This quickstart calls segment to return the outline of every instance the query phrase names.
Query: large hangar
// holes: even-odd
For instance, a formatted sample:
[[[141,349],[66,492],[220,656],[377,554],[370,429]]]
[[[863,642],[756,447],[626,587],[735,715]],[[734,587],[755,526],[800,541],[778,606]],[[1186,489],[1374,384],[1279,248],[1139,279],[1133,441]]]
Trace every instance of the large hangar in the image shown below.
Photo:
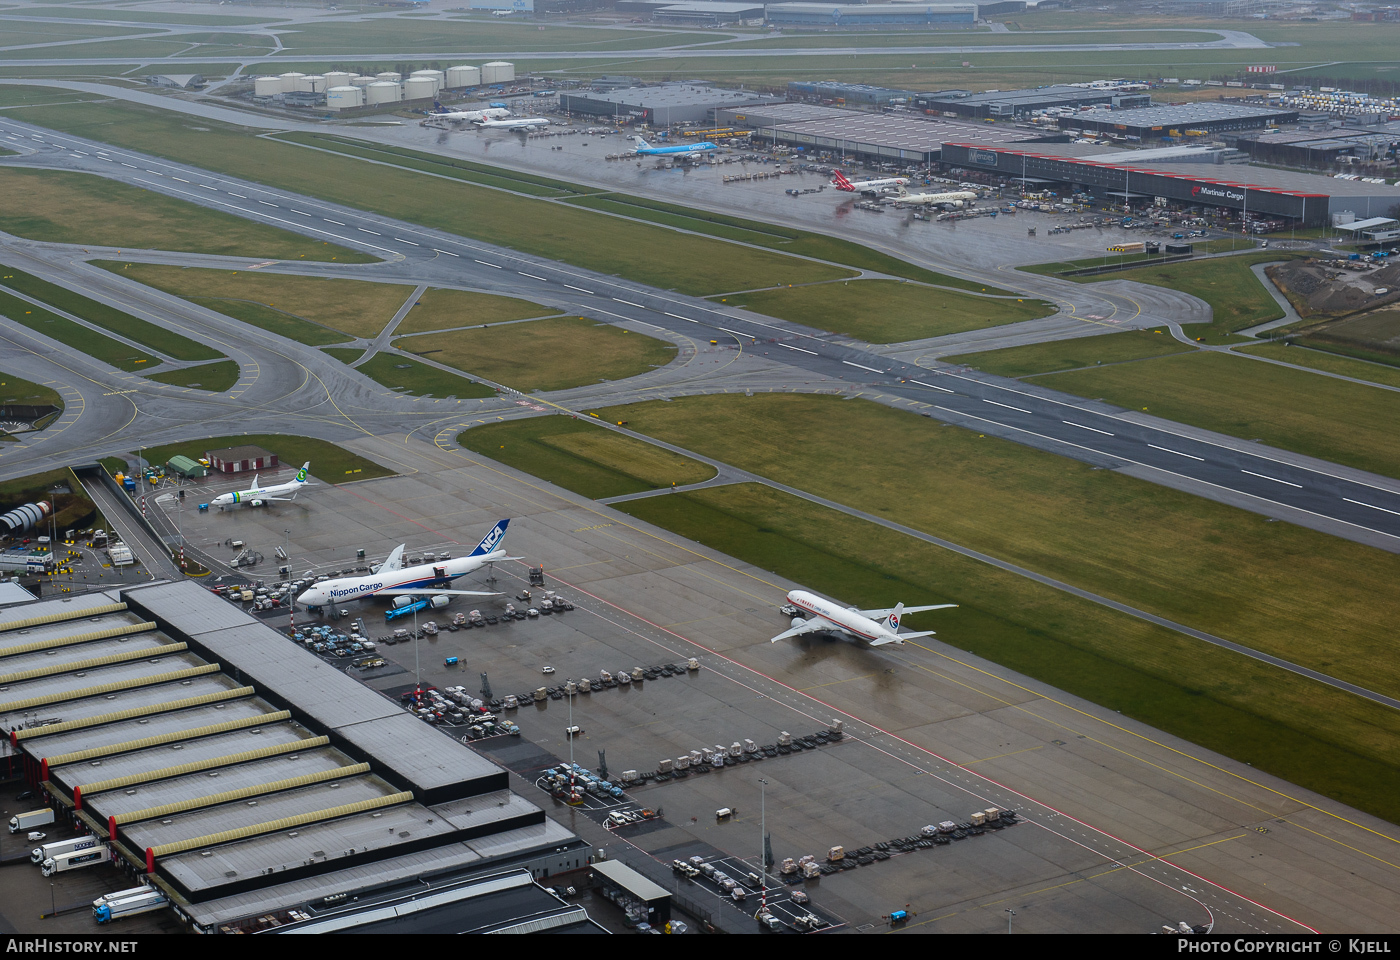
[[[1010,179],[1049,184],[1066,191],[1086,191],[1101,199],[1120,202],[1126,197],[1138,200],[1162,197],[1177,205],[1234,210],[1264,218],[1283,218],[1305,225],[1326,225],[1333,214],[1352,213],[1359,219],[1385,213],[1400,202],[1400,188],[1260,167],[1134,162],[1135,151],[1104,152],[1102,147],[1077,144],[1049,144],[1029,149],[974,142],[946,143],[941,160],[946,164],[990,173]]]
[[[378,891],[420,877],[450,878],[505,866],[527,866],[541,874],[583,868],[588,846],[511,789],[506,771],[192,582],[148,585],[9,608],[0,620],[0,721],[8,732],[3,751],[62,818],[104,842],[121,868],[165,891],[179,917],[203,933],[257,928],[269,916],[289,924],[348,893]]]
[[[712,120],[716,110],[744,106],[781,103],[784,98],[748,91],[727,89],[699,83],[674,83],[654,86],[627,87],[622,89],[560,92],[559,109],[566,113],[610,118],[621,121],[640,121],[659,127],[682,123],[702,123]]]
[[[1139,138],[1143,140],[1179,137],[1187,130],[1221,133],[1248,130],[1262,130],[1266,127],[1298,121],[1298,111],[1242,103],[1198,102],[1186,104],[1116,110],[1094,109],[1058,118],[1061,128]]]
[[[925,112],[948,114],[974,119],[1012,118],[1054,108],[1111,105],[1117,100],[1140,105],[1151,100],[1142,94],[1125,94],[1117,89],[1067,85],[1051,85],[1039,88],[975,93],[965,90],[955,90],[917,94],[913,100],[914,107]],[[1130,96],[1132,100],[1122,101],[1123,96]]]

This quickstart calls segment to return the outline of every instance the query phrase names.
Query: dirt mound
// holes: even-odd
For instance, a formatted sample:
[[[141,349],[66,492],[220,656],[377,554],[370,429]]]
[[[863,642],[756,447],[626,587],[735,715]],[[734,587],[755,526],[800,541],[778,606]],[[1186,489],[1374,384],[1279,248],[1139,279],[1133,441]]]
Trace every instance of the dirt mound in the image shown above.
[[[1343,266],[1346,261],[1330,260],[1297,260],[1266,267],[1266,274],[1290,300],[1302,318],[1340,316],[1400,298],[1400,263],[1392,263],[1379,268],[1353,269]],[[1387,289],[1387,293],[1377,297],[1377,289]]]

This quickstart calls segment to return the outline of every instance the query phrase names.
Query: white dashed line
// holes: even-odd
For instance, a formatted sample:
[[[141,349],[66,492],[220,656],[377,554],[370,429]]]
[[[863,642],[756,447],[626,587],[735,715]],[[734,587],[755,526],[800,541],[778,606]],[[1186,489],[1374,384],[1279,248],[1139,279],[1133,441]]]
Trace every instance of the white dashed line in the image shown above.
[[[187,179],[177,177],[172,175],[172,179],[177,181],[187,183],[191,183]]]
[[[1302,485],[1288,481],[1260,474],[1247,470],[1242,470],[1241,472],[1264,479],[1267,479],[1277,483],[1288,485],[1296,488],[1301,489]]]
[[[644,309],[643,305],[620,299],[621,298],[611,298],[616,302],[622,303],[636,307]],[[685,317],[680,319],[686,319]]]
[[[1400,512],[1354,500],[1343,497],[1344,501],[1394,515],[1400,516]]]
[[[491,267],[497,269],[502,269],[500,265],[476,259],[474,262]]]
[[[1030,414],[1031,411],[1021,408],[983,398],[983,402],[1024,413]]]
[[[261,204],[271,206],[275,208],[279,205],[269,202],[260,199],[256,201]]]
[[[1061,421],[1065,424],[1075,426],[1081,429],[1087,430],[1109,436],[1114,436],[1114,434],[1106,431],[1070,421]]]
[[[394,241],[400,242],[415,246],[420,246],[420,244],[406,239],[394,237]]]
[[[593,295],[594,292],[589,290],[568,284],[564,284],[567,288],[582,292],[586,294]]]
[[[543,282],[548,282],[547,279],[536,275],[529,274],[523,271],[517,271],[519,275],[525,276]]]
[[[819,356],[819,354],[814,351],[809,350],[799,347],[784,343],[779,343],[778,346],[788,349],[804,353],[815,356]]]
[[[1147,444],[1150,448],[1199,461],[1203,463],[1205,458],[1166,448],[1161,447],[1153,444]]]
[[[937,386],[920,381],[912,380],[910,382],[933,389],[948,393],[954,393],[954,391],[949,389]]]
[[[323,218],[323,221],[342,226],[346,225],[345,223],[327,218]]]
[[[245,195],[236,194],[236,193],[229,192],[228,196],[236,197],[242,199],[248,199]]]
[[[883,373],[884,371],[866,366],[850,361],[843,360],[841,363],[878,374]]]
[[[436,248],[431,248],[437,253],[442,254],[458,258],[460,258],[460,255],[447,251]]]
[[[364,232],[369,233],[376,236],[381,236],[381,234],[366,228],[361,227],[357,228],[360,232]]]

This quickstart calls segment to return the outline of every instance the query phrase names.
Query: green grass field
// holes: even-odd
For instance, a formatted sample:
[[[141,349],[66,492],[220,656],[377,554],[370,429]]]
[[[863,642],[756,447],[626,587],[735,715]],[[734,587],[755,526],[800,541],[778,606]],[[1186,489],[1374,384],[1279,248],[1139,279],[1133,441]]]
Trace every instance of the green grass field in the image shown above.
[[[1038,299],[995,299],[889,280],[858,280],[735,294],[724,299],[726,303],[815,328],[850,336],[872,343],[896,343],[1044,317],[1056,313],[1053,305]]]
[[[892,531],[754,483],[623,502],[616,509],[828,595],[865,607],[905,602],[957,602],[959,608],[910,617],[905,624],[938,631],[939,639],[1148,724],[1394,822],[1400,822],[1400,717],[1392,710],[1063,593]],[[898,658],[937,667],[916,641],[911,641]]]
[[[417,303],[395,330],[395,334],[413,334],[474,325],[490,324],[557,314],[558,310],[528,301],[488,294],[450,289],[430,288],[419,299]]]
[[[395,347],[525,392],[561,390],[605,380],[622,380],[667,364],[676,357],[676,347],[668,342],[583,318],[559,317],[476,329],[418,335],[394,340]]]
[[[235,271],[109,261],[93,261],[105,269],[309,345],[343,342],[348,337],[372,338],[382,330],[415,288],[406,284],[386,284],[337,278],[311,277],[243,270]]]
[[[382,385],[408,396],[456,397],[460,399],[494,397],[496,393],[495,389],[463,377],[396,354],[380,352],[356,369]]]
[[[1235,352],[1257,355],[1318,370],[1400,388],[1400,357],[1377,356],[1375,360],[1331,352],[1326,344],[1318,345],[1308,341],[1289,346],[1283,341],[1236,348]]]
[[[158,359],[124,343],[98,333],[87,327],[0,290],[0,313],[18,323],[102,362],[129,372],[136,371],[159,364]]]
[[[148,375],[148,379],[173,385],[200,389],[212,392],[223,392],[229,390],[239,379],[239,366],[235,361],[227,360],[219,362],[184,368]]]
[[[1174,339],[1162,328],[1149,330],[1129,331],[1041,343],[990,351],[942,357],[943,362],[964,364],[996,375],[1018,378],[1104,364],[1118,364],[1188,351],[1192,348]]]
[[[360,347],[348,348],[326,347],[321,351],[348,365],[352,364],[356,361],[366,352]]]
[[[394,475],[394,471],[327,441],[302,436],[271,434],[240,434],[146,448],[138,452],[151,464],[163,464],[176,455],[183,455],[192,459],[203,458],[206,452],[234,446],[256,445],[278,455],[280,464],[300,466],[302,462],[311,461],[313,478],[332,484]],[[229,477],[230,484],[241,481],[243,475],[238,475],[239,480]],[[139,450],[133,449],[130,454],[136,455]]]
[[[653,226],[632,223],[557,204],[462,183],[426,178],[414,171],[376,165],[255,137],[241,129],[201,120],[201,131],[155,108],[125,104],[71,104],[65,106],[17,110],[16,115],[41,125],[144,151],[437,228],[661,287],[700,295],[732,290],[839,279],[853,274],[848,270]]]
[[[1056,261],[1018,267],[1021,271],[1042,275],[1061,276],[1072,281],[1084,283],[1110,279],[1113,275],[1069,275],[1074,271],[1105,267],[1138,264],[1148,265],[1155,261],[1163,261],[1166,254],[1130,253],[1118,253],[1106,251],[1102,255],[1078,260]],[[1224,253],[1236,249],[1248,249],[1254,247],[1253,242],[1218,238],[1206,241],[1190,240],[1196,254]]]
[[[590,498],[597,499],[701,482],[715,476],[716,471],[708,465],[591,423],[587,420],[556,415],[475,427],[458,435],[458,442],[466,448]]]
[[[139,318],[7,265],[0,265],[0,285],[39,300],[56,309],[64,311],[168,357],[183,361],[203,361],[223,358],[224,354],[208,346],[151,322]]]
[[[1166,617],[1394,695],[1400,692],[1400,641],[1389,624],[1400,621],[1400,598],[1387,586],[1400,571],[1400,556],[1264,517],[1153,484],[873,403],[809,395],[765,394],[688,397],[599,411],[611,419],[628,419],[630,428],[753,472],[943,537]],[[881,462],[878,473],[861,465]]]
[[[64,404],[61,395],[52,388],[0,371],[0,404],[11,404],[40,406],[51,405],[63,410]]]
[[[1183,325],[1183,331],[1208,343],[1224,342],[1237,331],[1282,317],[1281,309],[1249,268],[1255,264],[1291,259],[1291,254],[1263,251],[1233,256],[1138,268],[1117,273],[1113,277],[1165,287],[1197,296],[1212,306],[1213,318],[1212,323]]]
[[[207,254],[285,259],[335,260],[351,263],[375,262],[373,257],[154,193],[86,174],[0,167],[0,194],[6,198],[0,209],[0,230],[27,239],[46,242],[101,245],[119,248],[169,250]]]
[[[1124,407],[1246,439],[1260,439],[1266,444],[1393,477],[1400,477],[1400,435],[1394,428],[1400,413],[1400,394],[1239,357],[1199,351],[1137,363],[1046,375],[1035,379],[1038,384],[1083,396],[1102,399]]]

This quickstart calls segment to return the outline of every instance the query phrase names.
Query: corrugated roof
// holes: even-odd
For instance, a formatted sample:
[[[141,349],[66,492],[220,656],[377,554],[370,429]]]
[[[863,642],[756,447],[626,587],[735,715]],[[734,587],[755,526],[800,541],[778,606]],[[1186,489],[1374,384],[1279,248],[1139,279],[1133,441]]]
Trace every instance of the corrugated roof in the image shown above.
[[[275,708],[259,698],[254,698],[178,711],[149,718],[146,722],[135,720],[26,740],[26,747],[39,757],[54,757],[80,750],[90,750],[204,727],[209,725],[274,714]],[[180,760],[179,753],[185,747],[179,740],[163,747],[167,754]]]

